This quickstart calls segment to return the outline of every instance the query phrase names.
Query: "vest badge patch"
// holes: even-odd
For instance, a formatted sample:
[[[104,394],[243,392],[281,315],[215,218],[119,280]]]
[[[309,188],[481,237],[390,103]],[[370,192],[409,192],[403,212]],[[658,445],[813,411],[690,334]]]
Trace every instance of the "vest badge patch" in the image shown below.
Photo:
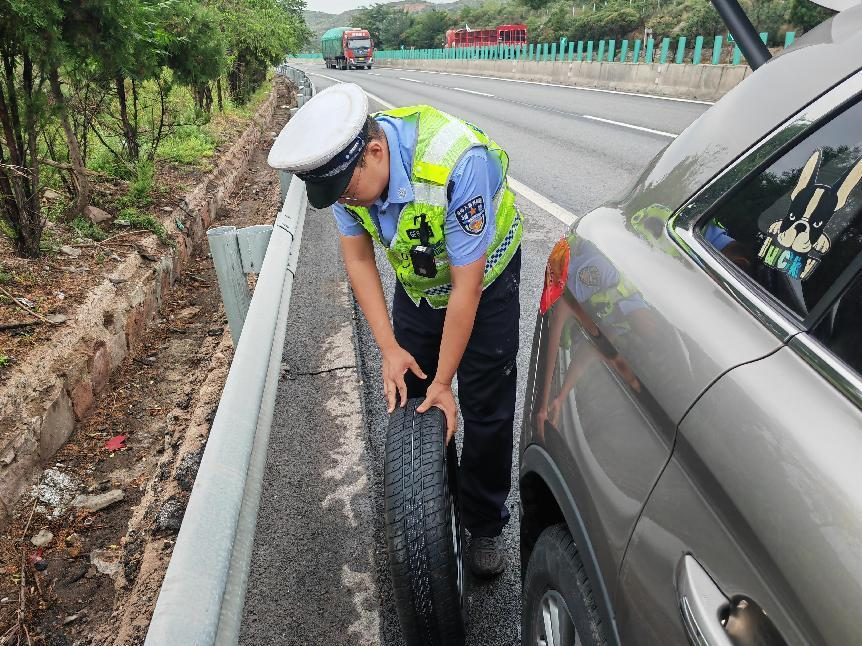
[[[483,198],[481,195],[472,198],[468,201],[456,209],[455,214],[458,223],[467,234],[473,236],[478,236],[484,231],[486,223],[486,212]]]

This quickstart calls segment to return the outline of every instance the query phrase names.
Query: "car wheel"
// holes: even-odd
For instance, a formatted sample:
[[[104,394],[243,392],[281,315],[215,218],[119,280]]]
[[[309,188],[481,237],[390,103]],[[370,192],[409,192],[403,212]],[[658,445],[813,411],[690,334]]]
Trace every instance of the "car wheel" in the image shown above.
[[[604,646],[607,641],[590,582],[587,577],[575,543],[565,525],[560,524],[546,528],[539,537],[530,556],[523,584],[522,601],[522,646]]]
[[[444,413],[435,407],[422,414],[415,412],[423,398],[409,399],[404,408],[398,407],[392,415],[387,433],[384,486],[386,534],[394,599],[405,642],[410,646],[431,646],[464,645],[466,609],[465,580],[462,554],[463,536],[457,492],[457,454],[454,441],[445,447],[446,422]]]

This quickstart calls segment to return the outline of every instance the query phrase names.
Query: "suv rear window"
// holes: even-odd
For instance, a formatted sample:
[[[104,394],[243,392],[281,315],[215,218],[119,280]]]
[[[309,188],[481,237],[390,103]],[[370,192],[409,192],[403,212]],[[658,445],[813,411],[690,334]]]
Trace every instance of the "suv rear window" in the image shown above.
[[[862,249],[862,143],[862,104],[857,103],[836,116],[747,182],[710,214],[700,233],[705,241],[797,315],[803,319],[832,285],[849,263]]]

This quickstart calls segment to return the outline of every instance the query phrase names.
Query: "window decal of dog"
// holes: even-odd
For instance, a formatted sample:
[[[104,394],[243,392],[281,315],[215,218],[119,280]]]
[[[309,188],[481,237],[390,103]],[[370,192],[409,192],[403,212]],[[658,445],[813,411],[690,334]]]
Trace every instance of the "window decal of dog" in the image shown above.
[[[791,194],[791,204],[786,216],[768,226],[768,234],[758,254],[765,264],[794,278],[804,280],[810,276],[822,258],[831,248],[832,242],[825,229],[834,214],[845,206],[850,194],[862,180],[862,159],[856,162],[846,174],[831,186],[816,182],[822,159],[822,151],[816,150],[807,161]]]

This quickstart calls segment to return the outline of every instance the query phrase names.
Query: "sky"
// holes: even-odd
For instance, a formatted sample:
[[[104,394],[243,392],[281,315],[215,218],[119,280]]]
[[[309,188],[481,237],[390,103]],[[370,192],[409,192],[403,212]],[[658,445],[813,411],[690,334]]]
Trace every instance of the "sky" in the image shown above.
[[[395,0],[306,0],[306,8],[311,10],[329,13],[338,14],[348,10],[357,8],[363,6],[368,6],[379,3],[387,3]],[[442,0],[427,0],[431,2],[438,3]]]

